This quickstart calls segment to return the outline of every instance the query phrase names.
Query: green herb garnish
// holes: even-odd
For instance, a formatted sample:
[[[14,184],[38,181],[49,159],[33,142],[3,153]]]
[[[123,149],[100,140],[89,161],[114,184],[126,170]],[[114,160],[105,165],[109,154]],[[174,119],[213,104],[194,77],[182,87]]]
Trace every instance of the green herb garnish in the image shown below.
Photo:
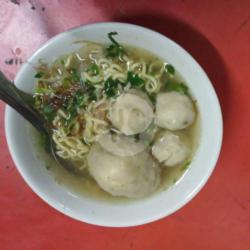
[[[55,112],[53,108],[48,104],[44,104],[43,106],[43,110],[42,111],[48,121],[51,122],[53,121],[55,114]]]
[[[38,138],[39,138],[38,142],[40,147],[42,147],[44,150],[49,151],[50,149],[50,142],[48,136],[46,134],[40,133]]]
[[[139,88],[143,86],[145,82],[143,79],[138,76],[139,75],[132,72],[133,71],[128,71],[127,76],[127,82],[130,82],[131,86],[134,87]]]
[[[174,66],[170,64],[166,64],[165,67],[166,72],[170,74],[170,75],[174,75],[175,74],[175,70]]]
[[[47,88],[37,87],[35,91],[36,93],[41,94],[49,94],[53,93],[53,90],[51,88]]]
[[[91,91],[89,94],[89,100],[92,101],[96,101],[97,99],[97,95],[95,91]]]
[[[77,69],[73,68],[70,70],[70,72],[72,81],[76,83],[78,83],[80,80],[80,75]]]
[[[95,86],[90,82],[88,81],[81,81],[81,83],[85,89],[86,94],[87,92],[87,97],[89,101],[93,101],[97,100],[97,95]]]
[[[138,142],[139,142],[140,138],[140,134],[135,134],[134,137],[135,141]]]
[[[122,46],[112,37],[119,34],[116,32],[110,32],[109,34],[108,32],[108,37],[112,43],[111,45],[110,45],[106,48],[107,52],[107,57],[116,58],[124,55],[125,53],[123,46]]]
[[[75,97],[75,101],[77,106],[80,107],[85,103],[85,98],[84,94],[78,91],[77,93],[76,91]]]
[[[71,127],[71,125],[73,121],[76,116],[76,115],[75,111],[74,113],[70,113],[69,117],[63,119],[65,128],[65,130],[64,130],[66,133],[67,135],[70,131]]]
[[[65,77],[62,81],[63,87],[68,88],[71,84],[71,79],[69,77]]]
[[[66,119],[64,119],[64,124],[67,128],[73,120],[77,115],[77,106],[72,102],[73,103],[66,108],[66,109],[68,113],[66,114],[68,115]]]
[[[191,161],[189,161],[185,163],[184,164],[181,168],[181,171],[183,171],[187,170],[189,166],[191,163]]]
[[[165,85],[166,89],[166,90],[171,91],[175,91],[183,94],[188,95],[188,87],[183,83],[177,83],[170,80],[168,80]]]
[[[92,63],[88,71],[89,71],[93,74],[91,75],[97,76],[100,72],[99,66],[97,64],[93,63],[93,65]]]
[[[67,126],[67,129],[69,132],[72,122],[77,115],[77,108],[81,107],[85,104],[86,100],[85,96],[82,92],[78,91],[77,91],[74,96],[74,97],[66,101],[63,105],[65,110],[67,114],[67,118],[65,119],[64,117],[64,125]]]
[[[44,73],[42,72],[38,72],[33,76],[36,78],[40,78],[44,76]]]
[[[118,87],[119,81],[115,80],[113,80],[110,76],[104,83],[104,91],[108,98],[114,97],[117,96],[118,92]]]

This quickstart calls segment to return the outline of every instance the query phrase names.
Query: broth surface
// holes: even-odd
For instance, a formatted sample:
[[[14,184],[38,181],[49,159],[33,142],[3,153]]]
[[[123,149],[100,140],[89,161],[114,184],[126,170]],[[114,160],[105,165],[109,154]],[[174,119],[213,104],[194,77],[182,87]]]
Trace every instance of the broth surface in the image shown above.
[[[135,199],[131,199],[122,197],[115,197],[101,189],[93,178],[89,175],[87,167],[81,170],[81,175],[74,174],[66,170],[54,161],[44,150],[44,143],[38,133],[35,130],[32,135],[37,154],[37,157],[44,160],[45,166],[58,184],[65,186],[75,194],[80,196],[84,195],[92,199],[100,199],[107,202],[117,202],[132,201]],[[199,119],[199,111],[194,100],[193,101],[196,111],[196,118],[192,125],[182,130],[175,132],[178,134],[187,139],[191,152],[188,158],[185,162],[174,167],[167,167],[161,166],[161,182],[155,193],[165,190],[176,184],[188,170],[190,161],[191,162],[199,143],[200,132]],[[126,50],[127,55],[131,61],[139,61],[142,59],[146,62],[146,66],[150,65],[154,62],[158,62],[161,64],[167,63],[154,55],[142,49],[132,47],[128,46],[124,46]],[[170,78],[173,83],[180,83],[185,82],[179,74],[175,72],[174,76]],[[157,137],[164,129],[157,127],[152,142],[154,142]],[[86,56],[86,48],[84,47],[76,52],[81,57]],[[163,83],[169,79],[169,75],[163,74],[159,80]],[[54,67],[62,60],[69,58],[70,54],[66,56],[63,56],[56,60]],[[155,69],[151,67],[151,74],[153,75],[159,71],[159,69],[156,63]],[[80,68],[84,66],[73,60],[72,64],[76,67]],[[125,67],[123,62],[117,61],[117,64],[121,66],[122,68]],[[155,96],[153,93],[149,98],[153,101]],[[92,63],[91,60],[87,63]]]

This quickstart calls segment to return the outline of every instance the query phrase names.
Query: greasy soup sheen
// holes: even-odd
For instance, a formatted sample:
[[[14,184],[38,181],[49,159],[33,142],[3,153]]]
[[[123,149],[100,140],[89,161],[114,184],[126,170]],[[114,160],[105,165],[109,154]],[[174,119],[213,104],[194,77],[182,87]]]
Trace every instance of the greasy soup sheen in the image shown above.
[[[53,140],[56,146],[56,154],[60,157],[72,162],[73,167],[70,172],[59,165],[44,151],[46,139],[37,134],[38,155],[44,159],[47,168],[54,176],[56,180],[77,193],[87,195],[94,198],[109,200],[124,200],[124,198],[141,198],[170,187],[178,181],[188,169],[198,144],[199,134],[199,116],[197,106],[191,95],[189,88],[171,64],[142,49],[120,44],[115,38],[117,32],[108,33],[110,44],[100,44],[89,41],[81,41],[83,46],[73,53],[61,56],[50,65],[46,64],[41,60],[36,69],[36,84],[34,96],[34,107],[43,116],[51,130]]]

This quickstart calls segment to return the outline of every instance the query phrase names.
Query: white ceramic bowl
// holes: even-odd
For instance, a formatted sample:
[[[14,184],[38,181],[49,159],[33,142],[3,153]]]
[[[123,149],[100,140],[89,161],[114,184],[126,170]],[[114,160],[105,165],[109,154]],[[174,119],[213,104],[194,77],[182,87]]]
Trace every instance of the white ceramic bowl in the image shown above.
[[[34,84],[34,71],[33,66],[41,58],[48,62],[52,61],[60,55],[77,49],[80,44],[72,44],[73,41],[84,39],[100,42],[107,42],[107,33],[113,31],[119,31],[119,41],[133,46],[140,47],[150,51],[174,65],[184,78],[190,87],[194,97],[198,102],[201,118],[201,134],[200,145],[188,171],[181,181],[168,190],[138,201],[122,204],[113,204],[78,196],[70,192],[63,186],[58,185],[46,169],[42,160],[37,160],[31,141],[30,131],[25,120],[9,107],[6,108],[5,125],[8,145],[14,161],[21,175],[34,192],[40,196],[43,200],[56,209],[69,216],[78,220],[92,224],[115,227],[124,226],[133,226],[151,222],[169,215],[179,209],[191,200],[202,188],[210,176],[215,166],[220,152],[222,137],[222,119],[220,106],[214,90],[206,74],[195,60],[184,49],[168,38],[154,31],[135,25],[120,23],[98,23],[75,28],[60,34],[50,40],[39,49],[33,55],[21,69],[15,80],[15,84],[24,91],[32,92]]]

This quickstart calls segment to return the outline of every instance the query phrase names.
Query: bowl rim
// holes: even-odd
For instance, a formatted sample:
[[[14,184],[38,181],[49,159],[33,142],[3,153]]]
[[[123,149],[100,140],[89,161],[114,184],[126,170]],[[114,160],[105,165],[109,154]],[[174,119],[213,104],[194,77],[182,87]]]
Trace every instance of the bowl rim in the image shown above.
[[[142,30],[162,39],[167,39],[172,45],[177,47],[183,51],[185,57],[188,56],[195,65],[199,68],[203,75],[206,79],[210,86],[209,87],[215,103],[214,104],[217,109],[217,119],[219,123],[217,125],[218,129],[217,134],[217,146],[216,153],[210,163],[210,168],[207,174],[203,176],[199,183],[199,186],[196,186],[195,190],[186,197],[186,199],[180,200],[176,206],[172,207],[172,211],[167,213],[168,212],[163,211],[159,215],[159,213],[153,215],[149,218],[145,218],[137,221],[120,224],[107,224],[101,223],[92,219],[85,218],[84,221],[75,214],[70,211],[64,210],[61,207],[57,206],[55,201],[46,199],[46,196],[42,190],[38,188],[29,181],[22,171],[23,166],[20,166],[18,158],[15,154],[14,151],[13,143],[11,143],[11,134],[8,125],[9,118],[12,110],[7,104],[5,108],[4,124],[7,143],[11,156],[19,173],[27,184],[32,190],[37,195],[44,201],[51,206],[62,213],[70,217],[79,221],[95,225],[110,227],[119,227],[136,226],[146,224],[154,221],[159,220],[172,214],[181,208],[185,205],[197,195],[207,182],[216,166],[221,150],[222,145],[223,133],[223,122],[221,108],[217,95],[211,82],[209,78],[206,73],[198,62],[194,59],[192,55],[181,46],[174,41],[168,37],[160,33],[145,27],[133,24],[128,23],[116,22],[98,22],[84,25],[80,25],[67,30],[56,35],[51,38],[43,44],[28,58],[26,63],[22,65],[22,66],[17,73],[14,82],[15,83],[25,71],[25,67],[28,62],[34,58],[49,45],[66,36],[72,32],[87,28],[109,26],[113,29],[112,26],[117,25],[126,27],[130,27]]]

